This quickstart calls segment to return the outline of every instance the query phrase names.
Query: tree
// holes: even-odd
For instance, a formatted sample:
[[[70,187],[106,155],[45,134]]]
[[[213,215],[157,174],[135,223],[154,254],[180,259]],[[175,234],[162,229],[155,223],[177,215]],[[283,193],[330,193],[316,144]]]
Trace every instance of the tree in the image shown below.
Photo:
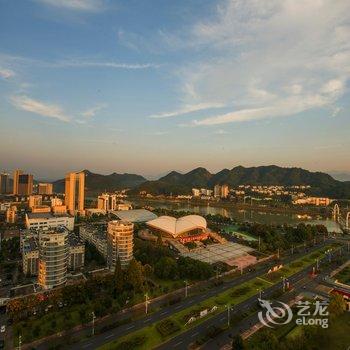
[[[237,335],[233,337],[232,344],[232,350],[243,350],[245,349],[244,345],[243,340],[240,334],[237,334]]]
[[[176,279],[178,275],[177,272],[177,265],[176,260],[170,257],[162,257],[155,266],[155,273],[157,277],[164,279],[170,279],[168,278]]]
[[[118,258],[116,264],[114,276],[115,282],[115,287],[116,291],[118,294],[123,291],[124,285],[124,273],[121,267],[121,265],[119,257]]]
[[[140,292],[144,289],[143,288],[144,277],[142,273],[142,267],[141,263],[134,259],[132,259],[129,264],[127,271],[126,279],[127,283],[133,288],[135,292]]]

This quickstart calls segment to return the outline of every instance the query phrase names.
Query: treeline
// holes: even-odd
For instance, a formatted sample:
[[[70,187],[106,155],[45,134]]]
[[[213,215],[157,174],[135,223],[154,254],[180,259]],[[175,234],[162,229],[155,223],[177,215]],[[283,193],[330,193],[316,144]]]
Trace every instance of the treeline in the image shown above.
[[[328,234],[327,228],[322,225],[306,225],[302,223],[295,227],[290,226],[288,225],[278,226],[263,224],[251,224],[245,223],[239,227],[239,231],[245,232],[257,238],[260,237],[260,251],[264,252],[271,251],[275,251],[278,249],[289,249],[294,245],[299,245],[305,242],[310,242],[319,235]],[[256,241],[251,243],[254,248],[258,248],[259,243]]]
[[[210,264],[186,257],[181,257],[175,258],[175,253],[168,248],[162,245],[161,240],[156,244],[149,242],[143,241],[139,239],[135,239],[134,254],[135,258],[143,264],[151,267],[151,270],[155,276],[161,279],[169,279],[176,280],[183,279],[198,280],[210,278],[214,273],[212,266]]]

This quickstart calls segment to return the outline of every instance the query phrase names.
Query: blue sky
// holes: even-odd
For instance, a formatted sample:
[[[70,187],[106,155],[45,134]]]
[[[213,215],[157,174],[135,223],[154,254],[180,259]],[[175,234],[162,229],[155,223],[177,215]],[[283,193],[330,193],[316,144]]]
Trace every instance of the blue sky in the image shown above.
[[[349,93],[350,59],[350,2],[345,0],[267,1],[210,1],[28,0],[24,1],[0,0],[0,168],[10,171],[17,167],[32,172],[38,177],[55,178],[62,176],[66,171],[86,168],[100,173],[131,172],[154,176],[173,170],[186,171],[201,165],[215,172],[238,165],[251,166],[273,164],[333,172],[350,172],[349,151],[350,144]]]

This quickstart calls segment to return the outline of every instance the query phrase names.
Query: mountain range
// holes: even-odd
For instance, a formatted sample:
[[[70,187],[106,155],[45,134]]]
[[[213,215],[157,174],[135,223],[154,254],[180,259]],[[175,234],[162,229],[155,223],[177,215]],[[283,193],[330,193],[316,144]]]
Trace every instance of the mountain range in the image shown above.
[[[207,169],[200,167],[184,174],[173,171],[157,180],[149,181],[142,176],[134,174],[119,174],[115,173],[108,175],[102,175],[93,173],[87,170],[83,170],[86,174],[86,191],[89,193],[98,193],[106,190],[111,191],[127,188],[131,189],[131,193],[137,194],[141,191],[146,191],[155,195],[164,194],[190,194],[193,187],[200,188],[212,188],[217,184],[228,184],[231,188],[241,184],[260,185],[282,185],[286,186],[297,185],[310,185],[309,194],[320,196],[328,196],[332,198],[350,198],[350,181],[343,182],[336,180],[331,176],[325,173],[319,172],[313,172],[300,168],[285,168],[272,165],[270,166],[248,167],[238,166],[231,169],[224,169],[214,174],[210,173]],[[64,178],[54,182],[54,190],[60,192],[64,191]]]
[[[85,174],[85,185],[86,193],[89,195],[100,193],[105,191],[112,192],[118,190],[129,188],[133,188],[147,181],[143,176],[134,174],[130,174],[126,173],[122,174],[113,173],[109,175],[105,175],[93,173],[88,170],[83,170]],[[60,179],[52,183],[53,185],[54,191],[60,193],[64,192],[65,184],[65,179]]]

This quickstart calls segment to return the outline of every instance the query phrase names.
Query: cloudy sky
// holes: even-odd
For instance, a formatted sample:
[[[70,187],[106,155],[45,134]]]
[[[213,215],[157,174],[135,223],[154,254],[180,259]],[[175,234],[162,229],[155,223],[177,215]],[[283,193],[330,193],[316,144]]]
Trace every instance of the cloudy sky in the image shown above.
[[[56,178],[68,171],[86,168],[100,173],[121,172],[134,172],[146,175],[156,175],[172,170],[186,171],[200,165],[214,171],[239,165],[250,166],[273,164],[334,172],[350,172],[349,150],[350,146],[349,82],[350,72],[350,2],[346,0],[306,0],[302,1],[260,0],[189,0],[183,1],[143,0],[0,0],[0,168],[10,171],[17,167],[32,172],[39,177]]]

